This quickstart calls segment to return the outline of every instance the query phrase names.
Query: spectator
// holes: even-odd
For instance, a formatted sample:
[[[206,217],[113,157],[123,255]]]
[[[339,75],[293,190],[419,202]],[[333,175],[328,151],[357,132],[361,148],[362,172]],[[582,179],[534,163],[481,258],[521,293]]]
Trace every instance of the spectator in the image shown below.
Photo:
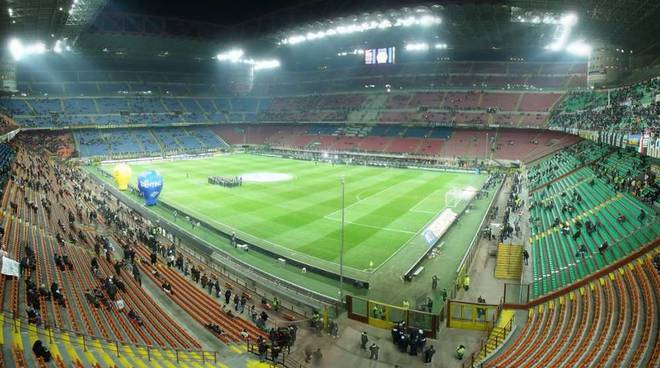
[[[172,285],[168,282],[170,281],[165,280],[162,285],[162,290],[168,294],[173,294]]]
[[[139,325],[141,327],[143,327],[143,322],[140,316],[135,312],[131,309],[128,313],[128,318]]]
[[[435,354],[435,350],[433,346],[429,346],[424,352],[424,363],[431,363],[432,361],[433,355]]]
[[[464,345],[459,345],[456,350],[456,357],[458,360],[462,360],[464,356],[465,350],[466,349]]]
[[[249,340],[249,334],[247,330],[247,329],[244,328],[240,333],[242,340],[248,342]]]
[[[370,359],[378,360],[379,348],[375,343],[371,343],[373,344],[369,347],[370,355]]]
[[[49,351],[47,347],[44,346],[41,340],[36,340],[33,345],[32,349],[37,358],[40,358],[44,360],[44,362],[50,362],[52,358],[51,352]]]

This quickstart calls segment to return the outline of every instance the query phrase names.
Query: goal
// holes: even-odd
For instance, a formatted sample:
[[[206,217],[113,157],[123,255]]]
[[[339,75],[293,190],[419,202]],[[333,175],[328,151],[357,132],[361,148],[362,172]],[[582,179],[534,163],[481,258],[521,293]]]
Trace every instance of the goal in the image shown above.
[[[453,188],[445,193],[445,208],[455,208],[459,206],[464,203],[469,202],[478,192],[477,188],[469,187],[470,186],[462,188]]]

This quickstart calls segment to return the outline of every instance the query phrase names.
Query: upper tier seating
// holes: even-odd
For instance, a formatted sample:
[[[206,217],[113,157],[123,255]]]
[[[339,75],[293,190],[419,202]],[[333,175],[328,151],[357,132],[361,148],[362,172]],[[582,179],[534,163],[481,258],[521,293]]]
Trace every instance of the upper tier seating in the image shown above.
[[[252,94],[241,97],[214,97],[218,95],[231,96],[226,90],[208,81],[217,79],[199,74],[167,73],[148,71],[105,71],[95,70],[53,71],[48,74],[19,69],[19,88],[27,97],[12,99],[0,99],[0,106],[16,117],[16,121],[29,127],[66,127],[70,126],[206,124],[224,122],[310,122],[357,121],[373,119],[373,110],[377,110],[377,120],[383,122],[435,122],[471,125],[490,125],[521,127],[542,127],[548,117],[548,113],[560,97],[560,93],[544,92],[548,89],[561,91],[568,88],[569,81],[579,87],[584,66],[580,64],[561,63],[444,62],[440,63],[389,65],[378,68],[360,67],[309,72],[290,72],[256,78]],[[363,87],[386,85],[397,92],[382,99],[380,90]],[[98,114],[127,116],[108,123],[106,116],[97,121]],[[510,115],[510,111],[528,112],[534,115]],[[481,110],[471,114],[455,110]],[[439,87],[448,91],[437,91]]]
[[[531,193],[530,206],[532,229],[531,239],[534,274],[532,295],[536,297],[577,281],[653,241],[660,237],[660,225],[654,210],[629,193],[620,191],[617,187],[603,180],[604,176],[585,166],[593,162],[602,162],[604,157],[614,155],[607,149],[585,142],[539,163],[530,169],[529,180],[533,189],[535,183],[542,183]],[[599,248],[607,241],[609,247],[602,252]]]
[[[660,103],[655,101],[655,95],[660,87],[660,78],[655,78],[628,86],[615,89],[609,91],[609,96],[604,92],[588,92],[568,94],[550,119],[550,125],[555,127],[579,129],[621,131],[626,132],[641,132],[645,129],[657,127],[660,123]]]

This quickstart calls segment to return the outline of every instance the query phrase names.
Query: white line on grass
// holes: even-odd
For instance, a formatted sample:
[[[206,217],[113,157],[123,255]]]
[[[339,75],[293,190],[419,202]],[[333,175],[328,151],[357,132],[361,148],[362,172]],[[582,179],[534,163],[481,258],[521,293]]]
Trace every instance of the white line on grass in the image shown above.
[[[383,230],[387,231],[394,232],[409,234],[415,234],[415,232],[411,231],[393,228],[383,227],[359,223],[357,222],[345,221],[346,224],[350,224],[363,227],[371,228],[379,230]],[[342,220],[338,219],[327,218],[327,219],[332,221],[341,222],[341,221]]]
[[[207,222],[213,222],[236,232],[240,236],[241,234],[248,237],[271,245],[275,247],[280,248],[286,251],[285,255],[299,262],[304,263],[301,259],[294,259],[293,255],[298,254],[302,255],[305,257],[309,257],[313,259],[311,263],[316,262],[326,263],[335,266],[339,266],[339,264],[332,261],[324,260],[324,259],[301,252],[296,252],[295,250],[271,241],[245,232],[239,229],[211,218],[193,209],[184,206],[176,205],[181,207],[186,212],[192,213],[200,219],[204,220]],[[344,268],[363,273],[362,270],[349,266],[344,265]]]
[[[386,188],[375,193],[364,198],[360,198],[360,194],[361,194],[367,190],[365,190],[359,193],[356,197],[359,200],[355,202],[344,208],[345,210],[350,208],[360,203],[365,200],[378,195],[388,190],[396,187],[396,185],[392,186],[389,186]],[[330,213],[325,216],[323,218],[327,218],[331,217],[336,214],[341,212],[341,208],[337,210]]]
[[[437,211],[419,210],[415,209],[418,207],[427,199],[432,195],[440,191],[442,189],[438,189],[430,193],[415,204],[409,211],[411,212],[424,213],[431,214],[435,214],[439,213]]]

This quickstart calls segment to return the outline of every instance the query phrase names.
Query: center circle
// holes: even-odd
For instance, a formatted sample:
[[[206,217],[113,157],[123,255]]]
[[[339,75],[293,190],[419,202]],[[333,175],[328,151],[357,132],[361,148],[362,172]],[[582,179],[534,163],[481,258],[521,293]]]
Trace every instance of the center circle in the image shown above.
[[[262,172],[257,172],[253,173],[246,173],[238,176],[242,177],[243,181],[248,182],[264,183],[269,182],[275,182],[292,180],[293,176],[289,174],[282,173]]]

